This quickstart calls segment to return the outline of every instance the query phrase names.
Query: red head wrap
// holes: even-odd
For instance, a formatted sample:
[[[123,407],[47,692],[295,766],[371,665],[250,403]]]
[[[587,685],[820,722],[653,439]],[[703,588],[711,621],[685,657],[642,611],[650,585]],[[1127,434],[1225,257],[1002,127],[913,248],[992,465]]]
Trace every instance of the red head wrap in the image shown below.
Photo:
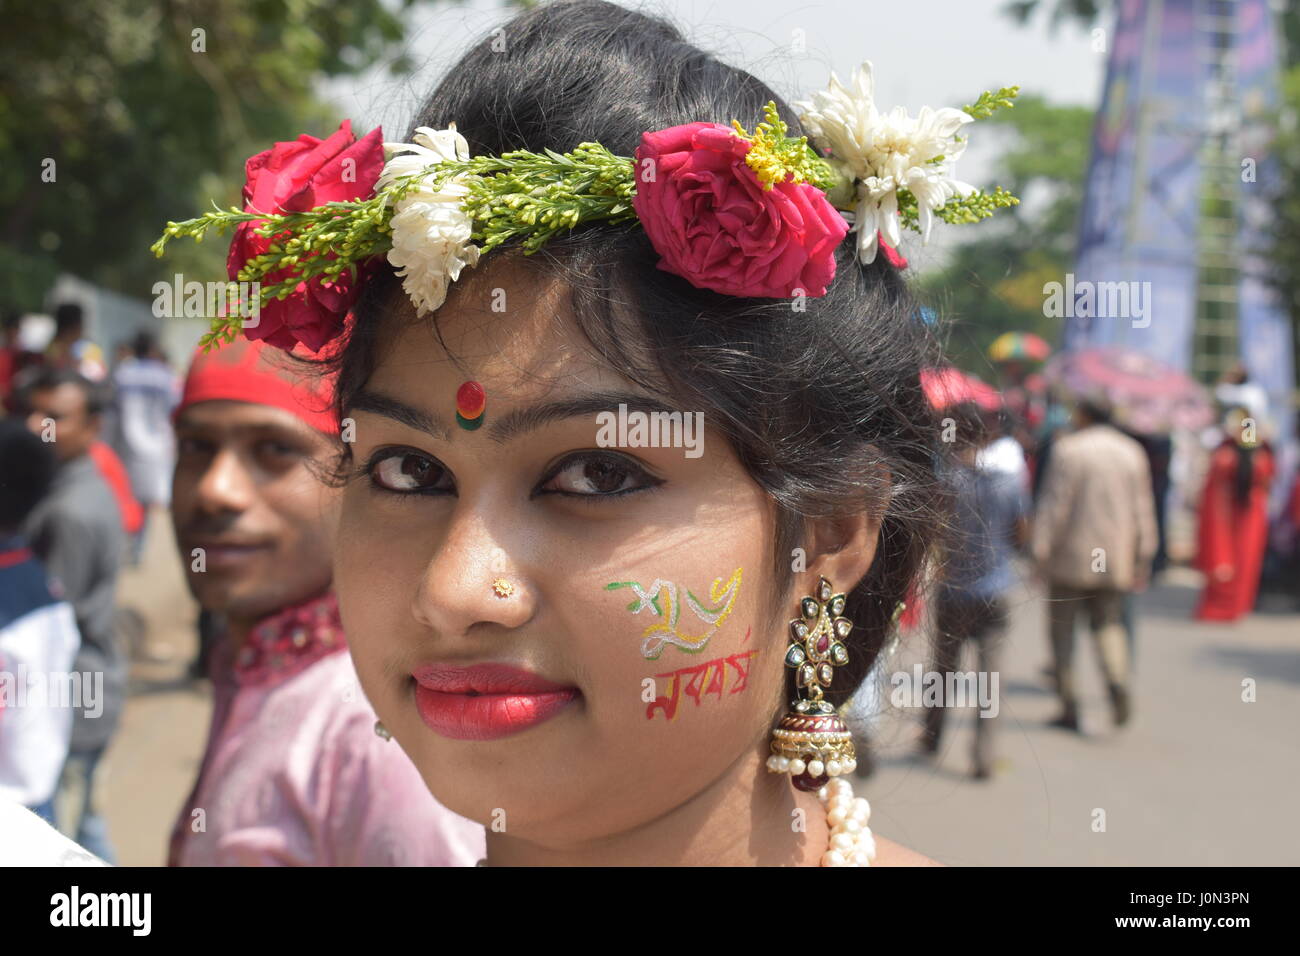
[[[194,355],[177,413],[189,406],[203,401],[228,400],[266,405],[286,410],[313,428],[330,435],[337,435],[340,429],[333,405],[333,377],[304,366],[278,348],[267,346],[264,342],[239,339],[206,353],[200,350]]]

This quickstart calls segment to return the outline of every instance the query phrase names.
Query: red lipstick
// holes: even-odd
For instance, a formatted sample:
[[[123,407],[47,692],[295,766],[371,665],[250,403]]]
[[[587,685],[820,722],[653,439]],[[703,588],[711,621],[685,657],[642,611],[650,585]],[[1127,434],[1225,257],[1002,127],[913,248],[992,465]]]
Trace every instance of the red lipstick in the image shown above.
[[[417,668],[412,675],[416,681],[415,696],[416,707],[425,724],[444,737],[465,740],[492,740],[514,734],[545,721],[556,714],[580,694],[576,688],[553,683],[526,670],[502,664],[481,664],[464,667],[435,664]]]

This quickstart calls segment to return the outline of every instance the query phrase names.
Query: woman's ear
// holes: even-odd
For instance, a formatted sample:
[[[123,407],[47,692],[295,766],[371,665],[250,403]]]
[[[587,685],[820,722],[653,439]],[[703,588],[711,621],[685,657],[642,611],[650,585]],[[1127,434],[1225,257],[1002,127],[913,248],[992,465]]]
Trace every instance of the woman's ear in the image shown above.
[[[809,579],[814,585],[818,576],[826,577],[837,592],[847,592],[865,578],[874,558],[878,544],[882,515],[874,510],[845,516],[810,519],[809,529],[812,540],[808,568]]]

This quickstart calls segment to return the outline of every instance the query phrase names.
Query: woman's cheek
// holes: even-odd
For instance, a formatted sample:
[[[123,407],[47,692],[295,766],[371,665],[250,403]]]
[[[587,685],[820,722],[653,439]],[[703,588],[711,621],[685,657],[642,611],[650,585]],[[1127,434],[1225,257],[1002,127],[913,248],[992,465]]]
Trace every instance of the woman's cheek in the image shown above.
[[[412,566],[419,558],[414,549],[395,544],[392,533],[371,517],[361,502],[347,496],[364,496],[367,492],[354,486],[347,490],[338,529],[338,545],[334,550],[334,586],[339,598],[344,627],[365,691],[378,706],[377,693],[382,697],[383,690],[376,679],[371,686],[369,670],[377,671],[386,652],[391,654],[396,648],[384,646],[385,637],[392,639],[411,630],[411,592]]]
[[[713,733],[721,746],[735,746],[725,738],[751,728],[755,711],[768,709],[773,684],[765,672],[780,664],[771,660],[774,652],[764,635],[743,564],[719,565],[713,570],[657,574],[652,570],[611,576],[596,586],[608,596],[599,613],[605,621],[602,674],[619,675],[615,686],[606,686],[611,699],[606,705],[624,729],[630,727],[647,748],[658,750],[663,742],[691,738],[696,746],[711,750],[709,742],[695,739]]]

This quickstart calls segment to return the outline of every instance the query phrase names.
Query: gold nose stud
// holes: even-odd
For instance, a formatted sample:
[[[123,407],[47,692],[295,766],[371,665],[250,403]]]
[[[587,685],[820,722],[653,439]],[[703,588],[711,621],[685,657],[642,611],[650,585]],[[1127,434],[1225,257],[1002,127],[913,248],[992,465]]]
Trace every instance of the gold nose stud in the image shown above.
[[[514,584],[503,578],[497,578],[492,585],[492,590],[497,597],[502,599],[510,597],[514,592]]]

